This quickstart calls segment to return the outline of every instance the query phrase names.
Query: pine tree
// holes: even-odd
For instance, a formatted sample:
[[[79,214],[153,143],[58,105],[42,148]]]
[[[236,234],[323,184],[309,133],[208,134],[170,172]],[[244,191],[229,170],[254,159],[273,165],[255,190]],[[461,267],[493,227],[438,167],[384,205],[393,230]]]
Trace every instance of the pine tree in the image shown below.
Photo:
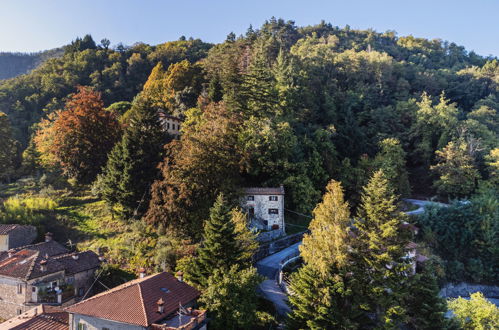
[[[388,138],[380,141],[380,149],[381,149],[374,159],[375,166],[382,170],[397,194],[405,197],[409,195],[410,191],[410,187],[408,179],[408,174],[406,168],[406,154],[401,145],[400,140],[393,138]]]
[[[410,293],[406,299],[407,312],[409,319],[408,323],[416,329],[420,329],[424,330],[429,329],[449,329],[451,324],[445,316],[447,309],[447,304],[445,300],[439,296],[439,288],[435,276],[428,270],[426,270],[411,277],[409,285]]]
[[[293,310],[290,316],[288,327],[292,329],[355,329],[362,321],[364,314],[357,304],[355,296],[355,279],[352,275],[351,257],[349,251],[351,242],[349,233],[350,215],[348,204],[344,200],[343,191],[339,182],[332,180],[328,185],[322,202],[318,204],[313,213],[314,217],[310,225],[310,234],[305,236],[300,250],[305,264],[299,271],[292,276],[290,289],[293,294],[289,297],[290,304]]]
[[[120,142],[116,144],[110,153],[108,161],[99,182],[103,199],[111,206],[118,204],[122,207],[124,216],[129,216],[137,209],[141,214],[148,205],[150,186],[159,174],[157,167],[162,158],[162,151],[166,136],[160,124],[157,111],[145,100],[139,97],[135,102],[131,110],[131,115],[128,126]]]
[[[15,164],[15,160],[17,155],[18,143],[14,139],[12,133],[12,129],[10,123],[6,114],[0,111],[0,179],[4,178],[8,178],[13,173]]]
[[[204,226],[203,238],[201,245],[196,251],[196,257],[188,268],[183,270],[185,272],[187,280],[201,287],[206,287],[208,278],[215,273],[216,270],[228,270],[234,265],[238,265],[244,267],[245,252],[238,239],[238,234],[235,223],[231,218],[231,210],[228,203],[221,193],[217,198],[211,210],[209,219],[205,221]]]
[[[380,326],[387,328],[393,328],[397,326],[397,322],[403,320],[405,314],[401,300],[405,296],[406,284],[410,265],[405,258],[408,240],[401,228],[405,216],[402,212],[398,211],[396,202],[397,198],[392,189],[382,170],[378,170],[372,177],[363,192],[359,215],[354,224],[356,229],[355,250],[356,266],[360,270],[355,273],[360,286],[359,296],[365,299],[363,305],[366,310],[376,316],[376,323]]]

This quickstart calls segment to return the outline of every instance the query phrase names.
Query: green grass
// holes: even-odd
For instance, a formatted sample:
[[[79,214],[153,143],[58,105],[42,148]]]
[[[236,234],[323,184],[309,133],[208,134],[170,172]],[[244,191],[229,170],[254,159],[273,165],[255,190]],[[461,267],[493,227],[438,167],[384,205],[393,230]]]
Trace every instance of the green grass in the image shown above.
[[[285,215],[286,233],[289,235],[301,232],[307,230],[311,220],[312,219],[304,215],[298,215],[298,214],[287,211],[285,211]]]

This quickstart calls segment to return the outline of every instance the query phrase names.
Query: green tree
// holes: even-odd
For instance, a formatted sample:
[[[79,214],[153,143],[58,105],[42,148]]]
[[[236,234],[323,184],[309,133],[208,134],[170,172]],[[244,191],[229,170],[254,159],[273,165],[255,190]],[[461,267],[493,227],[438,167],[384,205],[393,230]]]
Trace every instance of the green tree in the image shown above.
[[[8,179],[13,174],[17,153],[18,146],[12,135],[12,130],[9,119],[6,114],[0,111],[0,179]]]
[[[444,196],[463,197],[471,194],[476,189],[477,180],[481,177],[475,166],[473,156],[470,151],[467,144],[464,140],[450,141],[442,150],[437,150],[436,152],[438,163],[430,168],[439,176],[434,185],[440,194]]]
[[[196,251],[196,256],[188,268],[183,270],[188,281],[202,288],[206,288],[208,284],[208,278],[214,274],[216,270],[228,271],[233,265],[237,265],[243,268],[249,265],[249,261],[243,244],[238,239],[239,234],[236,230],[236,224],[231,217],[232,213],[229,204],[221,193],[217,198],[213,206],[210,210],[210,215],[209,219],[205,221],[202,241],[199,247]]]
[[[388,138],[380,141],[380,150],[374,160],[375,168],[381,169],[397,194],[406,198],[410,193],[410,188],[406,166],[406,154],[401,145],[399,140],[392,138]]]
[[[444,298],[439,297],[439,288],[435,277],[429,270],[425,270],[421,273],[416,274],[409,279],[409,293],[406,298],[405,304],[407,307],[408,323],[415,329],[436,329],[450,329],[452,324],[445,316],[447,309],[447,304]]]
[[[257,274],[256,269],[252,267],[245,269],[241,269],[235,265],[227,269],[218,269],[207,279],[207,287],[199,301],[203,307],[207,309],[211,320],[209,325],[215,329],[254,329],[258,321],[260,314],[257,310],[258,304],[257,286],[262,282],[263,278]]]
[[[356,230],[355,248],[356,267],[361,270],[357,273],[360,288],[358,293],[364,300],[363,308],[376,315],[376,325],[385,328],[395,328],[405,317],[405,313],[402,299],[406,296],[407,281],[410,265],[406,258],[406,247],[408,240],[400,225],[406,218],[405,214],[399,211],[397,205],[397,197],[382,170],[378,170],[374,174],[362,193],[362,199],[358,215],[354,223]]]
[[[453,312],[454,316],[459,322],[462,328],[466,330],[490,330],[499,328],[499,308],[491,302],[487,300],[481,292],[472,293],[469,301],[460,297],[449,301],[448,306]]]
[[[157,111],[149,102],[140,97],[134,102],[128,124],[121,141],[117,143],[111,151],[105,168],[98,181],[103,199],[111,206],[118,204],[122,207],[123,214],[127,217],[131,216],[136,209],[140,215],[149,203],[151,183],[157,178],[159,173],[157,166],[162,158],[163,145],[166,139]]]

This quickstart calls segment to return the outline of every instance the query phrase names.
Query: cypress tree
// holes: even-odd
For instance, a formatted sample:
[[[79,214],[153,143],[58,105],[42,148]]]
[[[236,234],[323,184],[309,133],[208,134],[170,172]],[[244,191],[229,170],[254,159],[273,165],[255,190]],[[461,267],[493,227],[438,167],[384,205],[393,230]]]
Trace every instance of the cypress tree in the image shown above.
[[[235,222],[231,219],[232,215],[231,209],[223,194],[219,194],[213,206],[210,210],[210,218],[204,222],[203,240],[196,252],[197,256],[185,270],[187,280],[201,287],[206,287],[207,281],[210,276],[214,274],[216,270],[229,270],[231,266],[236,265],[244,267],[244,261],[247,257],[243,248],[238,239],[239,234],[236,228]]]
[[[401,228],[401,224],[406,215],[397,210],[397,197],[382,170],[378,170],[372,177],[363,192],[359,215],[354,224],[356,229],[355,252],[356,266],[360,271],[356,272],[360,292],[356,292],[364,299],[363,306],[365,310],[375,316],[375,323],[385,328],[395,328],[398,322],[402,321],[406,315],[403,308],[402,299],[405,295],[410,265],[405,258],[408,240]]]
[[[131,116],[127,127],[121,141],[116,144],[109,155],[108,161],[100,178],[100,187],[103,198],[111,206],[117,204],[121,205],[124,216],[131,216],[136,209],[141,214],[148,205],[150,185],[157,177],[158,173],[157,165],[161,161],[163,146],[166,137],[160,123],[157,111],[151,106],[149,102],[140,97],[135,101],[131,111]]]

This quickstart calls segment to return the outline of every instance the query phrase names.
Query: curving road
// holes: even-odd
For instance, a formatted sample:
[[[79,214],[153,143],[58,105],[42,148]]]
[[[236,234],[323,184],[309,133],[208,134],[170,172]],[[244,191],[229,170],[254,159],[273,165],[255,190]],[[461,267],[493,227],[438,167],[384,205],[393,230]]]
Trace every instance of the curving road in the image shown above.
[[[422,214],[425,210],[426,206],[434,205],[443,206],[447,206],[447,205],[442,203],[424,200],[410,199],[402,199],[405,201],[414,205],[415,205],[419,206],[419,208],[415,210],[406,212],[406,214],[411,215],[415,215]]]

